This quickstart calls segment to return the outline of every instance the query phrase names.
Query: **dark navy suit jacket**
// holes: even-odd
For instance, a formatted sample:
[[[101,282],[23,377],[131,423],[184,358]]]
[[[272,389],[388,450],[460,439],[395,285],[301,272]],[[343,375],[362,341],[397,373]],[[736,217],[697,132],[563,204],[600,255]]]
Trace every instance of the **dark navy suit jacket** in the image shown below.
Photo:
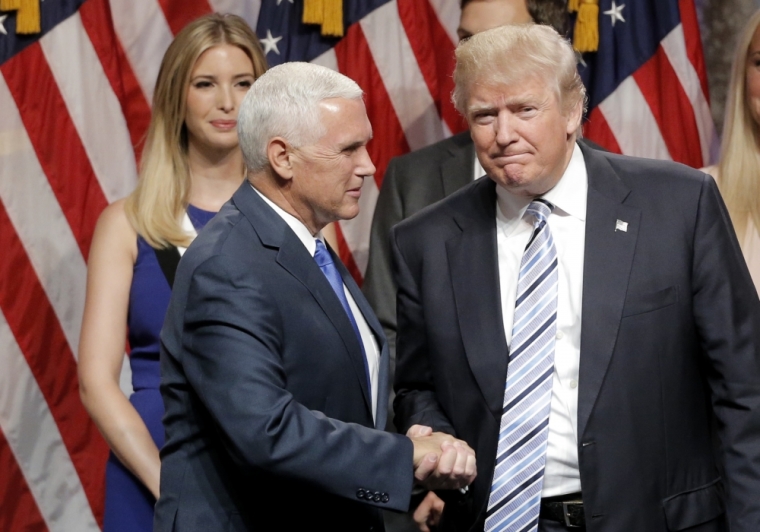
[[[382,530],[379,508],[406,510],[412,487],[412,444],[407,438],[373,429],[386,425],[386,404],[380,400],[374,423],[361,346],[341,304],[327,280],[297,236],[246,181],[188,249],[177,270],[172,297],[161,338],[161,390],[165,405],[166,444],[162,450],[161,491],[155,514],[155,531],[334,530]],[[383,390],[388,380],[388,348],[380,326],[350,275],[342,268],[344,281],[381,346],[379,385]]]
[[[732,532],[760,531],[760,304],[717,188],[711,177],[678,164],[624,157],[582,147],[589,179],[584,258],[578,411],[578,451],[587,530],[597,532],[725,531],[730,521]],[[396,226],[392,240],[399,293],[395,410],[400,431],[417,422],[454,434],[468,442],[478,456],[478,475],[467,498],[447,504],[442,523],[443,530],[482,529],[494,464],[509,354],[501,316],[495,218],[495,184],[485,177]],[[723,446],[716,454],[715,428]],[[627,231],[616,230],[618,220],[627,223]]]

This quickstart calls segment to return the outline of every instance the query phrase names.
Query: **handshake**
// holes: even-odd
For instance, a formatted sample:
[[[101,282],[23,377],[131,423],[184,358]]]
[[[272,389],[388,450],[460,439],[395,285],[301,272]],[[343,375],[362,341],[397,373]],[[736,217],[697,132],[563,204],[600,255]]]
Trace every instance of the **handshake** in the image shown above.
[[[459,489],[467,487],[477,476],[475,452],[464,441],[457,439],[450,435],[438,432],[434,433],[430,427],[419,425],[413,425],[407,432],[406,436],[411,439],[414,447],[413,456],[414,476],[417,483],[429,490],[450,489]]]

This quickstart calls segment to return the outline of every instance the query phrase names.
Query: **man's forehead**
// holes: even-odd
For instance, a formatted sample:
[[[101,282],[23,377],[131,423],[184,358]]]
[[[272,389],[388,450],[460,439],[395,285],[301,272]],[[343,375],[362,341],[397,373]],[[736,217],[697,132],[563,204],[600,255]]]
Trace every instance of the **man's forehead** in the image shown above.
[[[525,99],[546,98],[554,95],[553,86],[541,76],[533,75],[507,80],[476,80],[469,85],[468,98],[470,107],[475,103],[486,104],[495,104],[508,103]]]
[[[365,105],[362,99],[334,98],[330,98],[319,101],[319,107],[323,118],[322,123],[326,127],[326,131],[322,138],[328,137],[339,144],[351,143],[361,141],[365,142],[372,137],[372,128],[368,118]]]

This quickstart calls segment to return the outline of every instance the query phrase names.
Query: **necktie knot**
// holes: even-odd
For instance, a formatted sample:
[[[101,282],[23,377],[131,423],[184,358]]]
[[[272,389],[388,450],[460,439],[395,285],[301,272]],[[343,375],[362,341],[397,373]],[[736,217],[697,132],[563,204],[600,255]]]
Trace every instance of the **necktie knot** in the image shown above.
[[[546,222],[554,207],[554,205],[543,199],[538,199],[531,202],[525,212],[535,217],[534,227],[540,227]]]
[[[320,268],[324,268],[333,265],[332,257],[326,248],[323,242],[319,239],[315,239],[316,241],[316,249],[314,259]]]

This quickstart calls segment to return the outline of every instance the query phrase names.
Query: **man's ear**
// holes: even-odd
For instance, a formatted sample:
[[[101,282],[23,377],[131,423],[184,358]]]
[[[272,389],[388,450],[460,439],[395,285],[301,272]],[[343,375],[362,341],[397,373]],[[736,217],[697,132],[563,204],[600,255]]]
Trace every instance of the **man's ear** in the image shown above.
[[[290,179],[294,176],[291,162],[291,147],[287,141],[281,137],[274,137],[267,143],[267,154],[270,165],[273,171],[279,176],[284,179]]]
[[[584,102],[582,98],[573,108],[569,111],[568,116],[567,133],[568,137],[580,131],[582,125],[583,107]]]

